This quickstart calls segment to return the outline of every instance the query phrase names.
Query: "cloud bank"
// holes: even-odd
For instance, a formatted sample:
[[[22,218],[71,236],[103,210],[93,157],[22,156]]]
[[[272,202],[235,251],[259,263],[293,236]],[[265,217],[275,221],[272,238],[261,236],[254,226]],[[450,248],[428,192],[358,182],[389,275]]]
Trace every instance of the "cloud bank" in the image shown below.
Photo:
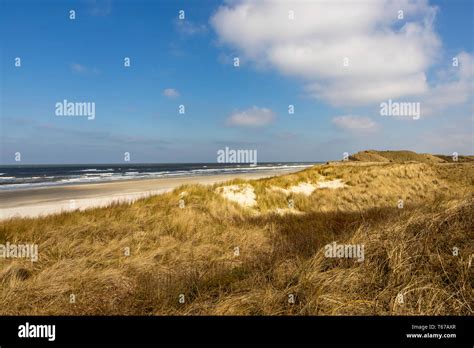
[[[430,5],[426,0],[410,0],[392,1],[388,0],[342,1],[264,1],[237,0],[228,2],[217,10],[210,21],[217,34],[220,44],[232,47],[244,58],[259,67],[275,69],[282,74],[301,79],[308,94],[315,98],[337,106],[354,106],[375,105],[385,100],[406,97],[415,97],[435,104],[441,94],[448,104],[465,100],[464,95],[469,92],[469,80],[472,81],[472,71],[451,71],[449,77],[432,86],[428,83],[427,73],[436,63],[440,55],[441,41],[434,29],[435,18],[439,8]],[[463,61],[472,61],[472,56],[463,52]]]

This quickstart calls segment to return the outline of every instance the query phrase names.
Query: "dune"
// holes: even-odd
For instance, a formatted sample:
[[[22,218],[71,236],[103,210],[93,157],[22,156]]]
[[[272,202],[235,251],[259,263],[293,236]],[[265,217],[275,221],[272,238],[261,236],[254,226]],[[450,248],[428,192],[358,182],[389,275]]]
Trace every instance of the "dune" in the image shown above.
[[[446,162],[445,159],[429,154],[419,154],[412,151],[382,151],[368,150],[359,152],[350,156],[350,160],[360,161],[367,162],[392,162],[401,163],[411,161],[419,162],[424,163],[441,163]]]
[[[238,178],[206,184],[187,182],[164,193],[106,207],[79,210],[36,218],[11,218],[0,222],[2,241],[32,243],[38,244],[38,261],[5,258],[0,274],[0,314],[5,315],[472,315],[474,306],[472,294],[472,269],[474,218],[474,162],[405,161],[403,155],[396,162],[348,161],[315,166],[295,173],[256,179]],[[365,253],[362,258],[327,258],[325,249],[335,243],[359,247]],[[270,187],[284,188],[302,187],[312,194],[285,194]],[[384,154],[385,158],[396,158],[399,154]],[[69,301],[72,294],[77,300],[73,305]]]

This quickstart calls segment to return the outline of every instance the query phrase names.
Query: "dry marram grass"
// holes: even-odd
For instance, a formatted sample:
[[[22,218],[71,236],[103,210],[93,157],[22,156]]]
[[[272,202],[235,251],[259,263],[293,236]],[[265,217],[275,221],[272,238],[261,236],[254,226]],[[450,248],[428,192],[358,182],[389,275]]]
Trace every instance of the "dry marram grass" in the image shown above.
[[[170,193],[140,200],[130,205],[124,204],[33,219],[11,219],[0,224],[0,243],[37,243],[39,247],[39,262],[16,259],[0,259],[0,311],[1,315],[38,314],[91,315],[337,315],[464,315],[473,313],[472,270],[469,257],[474,253],[473,238],[474,201],[473,197],[474,165],[470,163],[381,162],[377,163],[348,162],[317,166],[286,176],[251,181],[235,180],[210,187],[195,185],[183,186]],[[324,245],[333,242],[365,245],[365,259],[362,263],[349,259],[329,259],[324,256]],[[253,188],[257,204],[243,206],[222,196],[222,187],[233,185]],[[339,189],[317,188],[308,195],[288,189],[301,183],[316,183],[333,180],[346,184]],[[452,247],[459,247],[459,256],[453,256]],[[404,200],[403,210],[396,207],[399,200]],[[70,304],[70,294],[75,294],[76,303]],[[278,213],[294,209],[295,214]],[[294,296],[294,303],[288,302],[289,294]],[[184,295],[184,304],[179,301],[180,293]],[[130,247],[130,257],[123,254]],[[289,199],[295,206],[288,209]],[[403,304],[396,299],[403,295]],[[179,199],[186,203],[181,209]]]

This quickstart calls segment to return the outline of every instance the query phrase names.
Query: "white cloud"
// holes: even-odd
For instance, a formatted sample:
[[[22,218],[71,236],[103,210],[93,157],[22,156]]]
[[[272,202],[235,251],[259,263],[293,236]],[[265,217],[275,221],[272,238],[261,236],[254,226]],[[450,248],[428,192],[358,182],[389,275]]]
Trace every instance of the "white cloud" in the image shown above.
[[[83,65],[76,63],[72,63],[70,66],[72,71],[78,73],[87,73],[88,71],[87,67],[86,67]]]
[[[99,74],[100,72],[100,70],[94,67],[92,68],[90,68],[84,65],[77,63],[71,63],[70,66],[71,70],[75,73],[82,74]]]
[[[338,116],[333,118],[332,122],[337,126],[342,129],[357,133],[360,132],[364,133],[367,132],[372,132],[378,130],[378,124],[369,118],[368,117],[364,117],[349,115],[344,115],[342,116]]]
[[[240,112],[236,112],[229,116],[226,123],[228,126],[247,127],[261,127],[269,124],[274,121],[276,116],[274,112],[267,108],[261,108],[254,106],[251,108]]]
[[[170,88],[166,88],[168,89],[164,89],[163,94],[165,96],[169,98],[175,98],[181,95],[180,94],[176,89]]]
[[[438,8],[429,5],[427,1],[403,0],[394,2],[390,0],[340,1],[265,1],[237,0],[220,7],[211,19],[211,23],[218,35],[220,43],[229,45],[257,66],[274,68],[283,74],[302,79],[308,93],[316,98],[325,100],[335,105],[363,105],[401,97],[426,94],[429,90],[425,72],[434,64],[441,43],[432,26]],[[403,10],[404,20],[397,19],[399,10]],[[289,11],[293,11],[295,20],[289,19]],[[348,58],[348,67],[343,66],[344,58]]]
[[[175,23],[176,29],[179,33],[183,35],[190,36],[206,33],[208,29],[206,25],[202,24],[197,24],[188,20],[185,19],[181,20],[177,19]]]
[[[458,67],[451,67],[438,73],[440,78],[437,84],[433,86],[429,93],[421,97],[422,111],[424,116],[440,113],[444,112],[447,107],[468,103],[470,109],[466,111],[472,116],[473,110],[472,108],[474,95],[474,55],[465,52],[461,52],[456,56],[459,64]]]

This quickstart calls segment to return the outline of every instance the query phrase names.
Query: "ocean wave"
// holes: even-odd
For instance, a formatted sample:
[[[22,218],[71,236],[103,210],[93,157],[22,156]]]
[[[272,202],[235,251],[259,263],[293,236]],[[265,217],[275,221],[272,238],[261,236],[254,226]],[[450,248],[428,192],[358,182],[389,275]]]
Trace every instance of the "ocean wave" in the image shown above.
[[[150,172],[137,170],[121,172],[106,172],[113,169],[103,170],[94,168],[81,170],[84,174],[74,174],[68,173],[52,176],[44,176],[16,177],[12,176],[6,177],[0,177],[0,190],[4,190],[57,186],[74,184],[108,182],[122,180],[131,180],[161,178],[171,177],[190,176],[209,175],[267,171],[278,169],[293,169],[304,168],[312,166],[314,164],[289,164],[273,165],[275,164],[261,165],[252,167],[245,164],[229,167],[207,168],[207,165],[197,169],[169,170],[156,171]]]
[[[79,172],[107,172],[115,170],[112,168],[104,169],[100,169],[93,168],[89,169],[79,170]]]

